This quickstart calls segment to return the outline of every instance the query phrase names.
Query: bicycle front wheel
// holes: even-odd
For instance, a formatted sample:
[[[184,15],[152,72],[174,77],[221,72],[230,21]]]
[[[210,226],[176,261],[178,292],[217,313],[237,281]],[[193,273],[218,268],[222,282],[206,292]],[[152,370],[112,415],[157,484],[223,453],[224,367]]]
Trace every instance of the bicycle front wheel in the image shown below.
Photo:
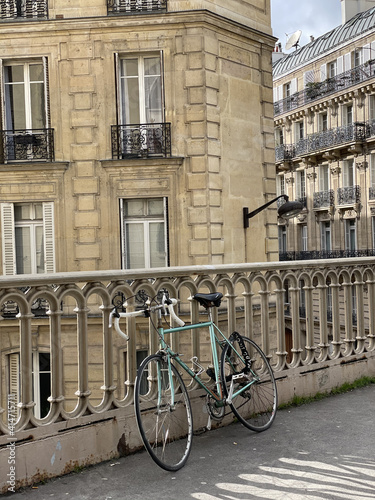
[[[276,415],[277,407],[277,391],[276,384],[272,369],[266,357],[258,345],[254,342],[246,337],[242,337],[246,349],[251,359],[251,372],[246,374],[246,366],[242,355],[241,348],[237,340],[230,340],[224,347],[221,358],[221,374],[225,397],[233,397],[229,402],[232,411],[242,424],[248,428],[257,432],[264,431],[270,427]]]
[[[188,458],[191,449],[193,432],[192,411],[188,394],[182,378],[175,367],[171,364],[169,369],[167,359],[161,354],[155,354],[146,358],[139,367],[135,385],[135,410],[138,427],[144,444],[152,459],[162,468],[169,471],[176,471],[184,466]]]

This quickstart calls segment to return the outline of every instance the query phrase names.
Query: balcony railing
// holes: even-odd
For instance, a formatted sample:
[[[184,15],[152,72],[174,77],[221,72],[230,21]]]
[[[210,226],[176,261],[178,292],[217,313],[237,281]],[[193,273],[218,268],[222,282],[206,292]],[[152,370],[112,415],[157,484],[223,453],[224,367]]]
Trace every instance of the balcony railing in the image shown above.
[[[170,123],[154,123],[152,124],[143,124],[115,125],[111,127],[112,147],[112,159],[138,158],[155,157],[166,157],[171,156],[171,130]]]
[[[46,19],[48,16],[48,0],[0,0],[0,20],[19,20],[42,19]]]
[[[305,89],[274,103],[274,115],[276,116],[291,111],[329,95],[346,89],[359,84],[375,77],[375,60],[373,59],[358,67],[346,71],[334,77],[328,78],[322,82],[313,82],[307,85]]]
[[[375,249],[366,249],[362,250],[329,250],[331,251],[323,250],[299,251],[295,251],[279,252],[279,261],[292,261],[307,260],[330,259],[355,258],[366,257],[371,257],[375,256]]]
[[[325,191],[315,192],[313,196],[313,209],[317,209],[334,206],[334,191],[332,190],[329,190]]]
[[[5,163],[12,161],[54,161],[54,129],[33,129],[31,130],[10,130],[0,131],[1,142],[0,147],[0,162]]]
[[[360,203],[361,197],[361,190],[360,186],[356,185],[355,186],[351,186],[340,188],[338,188],[337,193],[337,204],[340,205],[344,205]]]
[[[166,11],[167,7],[167,0],[107,0],[107,10],[108,14],[115,15],[133,14],[144,13],[154,13]]]
[[[287,145],[283,145],[275,148],[275,156],[276,162],[289,161],[296,157],[307,155],[342,145],[355,142],[362,142],[375,135],[375,122],[373,120],[366,122],[358,122],[348,125],[308,135],[306,138],[300,140],[296,143]]]
[[[142,290],[154,298],[161,289],[167,288],[172,296],[179,298],[178,314],[187,323],[207,320],[196,302],[190,299],[192,293],[218,290],[225,294],[220,309],[213,308],[213,316],[225,333],[237,330],[255,340],[265,352],[275,372],[279,390],[279,403],[289,401],[296,395],[311,395],[317,392],[317,371],[320,392],[327,391],[337,385],[337,380],[350,381],[370,373],[375,361],[375,259],[351,259],[320,261],[278,262],[213,266],[175,267],[146,270],[112,271],[5,276],[0,276],[0,308],[10,301],[16,303],[19,311],[15,318],[4,317],[0,324],[0,348],[3,373],[8,374],[0,379],[0,458],[4,471],[8,466],[9,451],[7,445],[14,441],[18,465],[27,463],[27,467],[17,467],[17,481],[23,485],[41,478],[40,461],[29,458],[48,449],[56,459],[51,474],[65,473],[75,467],[116,456],[116,450],[128,453],[139,448],[141,443],[134,419],[133,401],[138,349],[151,353],[157,350],[158,334],[153,325],[153,318],[128,318],[121,323],[131,338],[128,343],[109,327],[109,314],[121,293],[127,300],[127,311],[138,307],[135,298]],[[188,330],[169,339],[188,365],[198,358],[203,367],[208,367],[212,360],[206,351],[207,337]],[[202,411],[203,395],[196,382],[191,382],[189,388],[197,429],[207,424],[207,412]],[[35,377],[35,355],[39,352],[44,360],[51,360],[40,379]],[[46,317],[36,317],[33,313],[33,306],[39,299],[50,308]],[[327,289],[332,294],[332,330],[327,325]],[[357,326],[352,323],[354,294],[356,298]],[[0,490],[6,491],[8,476],[4,473],[0,483]],[[286,288],[288,289],[289,318],[285,316]],[[287,330],[292,332],[292,346],[286,346]],[[85,442],[84,448],[77,454],[77,442]],[[41,392],[35,391],[35,383],[44,384]],[[36,411],[43,401],[43,413]],[[304,291],[301,305],[301,279]],[[233,421],[229,415],[225,423]]]

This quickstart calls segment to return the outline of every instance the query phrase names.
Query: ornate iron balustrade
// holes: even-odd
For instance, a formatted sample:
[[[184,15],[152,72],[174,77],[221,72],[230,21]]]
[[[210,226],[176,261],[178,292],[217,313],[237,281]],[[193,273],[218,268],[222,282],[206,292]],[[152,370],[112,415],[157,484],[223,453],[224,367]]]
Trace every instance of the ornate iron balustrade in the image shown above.
[[[325,96],[338,92],[359,84],[375,77],[375,58],[355,68],[346,71],[334,77],[328,78],[322,82],[312,82],[303,90],[295,93],[285,98],[274,103],[274,117],[296,109],[316,100],[320,99]]]
[[[340,205],[344,205],[356,203],[359,203],[361,199],[361,190],[360,186],[356,185],[355,186],[351,186],[340,188],[338,188],[337,193],[337,204]]]
[[[275,153],[276,161],[286,161],[291,160],[295,155],[294,145],[280,145],[275,148]]]
[[[333,190],[329,190],[327,191],[323,191],[314,193],[313,198],[313,208],[316,209],[334,206],[334,192]]]
[[[369,122],[357,122],[349,125],[311,134],[294,144],[286,145],[281,146],[275,150],[275,157],[276,161],[281,161],[290,160],[296,157],[306,155],[349,143],[354,142],[362,142],[375,134],[375,126],[373,121]]]
[[[1,164],[10,161],[54,161],[54,129],[33,129],[31,130],[10,130],[0,131],[1,142],[0,159]]]
[[[145,124],[115,125],[111,127],[112,147],[112,159],[138,158],[143,158],[153,156],[157,156],[166,157],[171,156],[171,130],[170,123],[155,123],[151,124]]]
[[[107,10],[108,14],[117,15],[129,14],[146,13],[151,13],[162,12],[167,10],[167,0],[107,0]]]
[[[350,381],[370,373],[375,361],[375,264],[374,258],[316,261],[282,262],[161,268],[152,270],[124,271],[119,270],[83,273],[62,273],[26,276],[0,276],[0,307],[10,301],[16,303],[19,311],[17,318],[0,321],[0,351],[5,372],[13,366],[12,377],[20,381],[9,389],[6,376],[1,378],[0,420],[0,440],[2,465],[10,458],[6,447],[10,440],[17,441],[17,460],[21,463],[53,440],[53,452],[57,441],[72,454],[63,456],[53,473],[58,474],[69,469],[69,463],[77,464],[76,441],[86,439],[85,456],[81,455],[82,463],[113,457],[113,442],[126,443],[127,452],[137,449],[141,444],[135,425],[133,409],[134,382],[137,368],[137,349],[155,352],[158,342],[157,332],[148,318],[128,318],[121,324],[130,336],[128,344],[109,327],[109,316],[117,297],[122,294],[127,298],[126,307],[130,311],[137,307],[136,297],[142,289],[154,298],[161,289],[168,289],[171,295],[180,299],[178,313],[187,323],[201,321],[198,303],[189,298],[198,291],[219,290],[225,295],[220,308],[212,311],[224,332],[240,331],[252,338],[262,347],[274,369],[279,389],[279,403],[290,401],[294,395],[309,395],[309,388],[314,391],[316,370],[327,370],[319,389],[329,392],[338,377]],[[172,337],[170,341],[187,363],[196,356],[205,367],[211,362],[205,350],[207,336],[188,331]],[[48,391],[43,402],[44,418],[36,415],[36,393],[33,389],[33,355],[39,352],[52,360],[48,377]],[[207,420],[207,413],[202,414],[202,393],[194,381],[189,388],[198,428]],[[31,462],[18,472],[18,480],[26,484],[40,473],[40,464]],[[33,306],[40,299],[49,306],[48,317],[34,317]],[[331,287],[332,321],[336,328],[329,329],[327,323],[327,291]],[[9,422],[7,408],[10,394],[17,416]],[[287,352],[286,346],[286,328],[292,330],[292,344]],[[300,306],[305,307],[304,332],[301,331]],[[289,318],[285,314],[285,291],[287,282]],[[99,454],[95,437],[99,434],[109,438],[101,440]],[[304,298],[301,304],[300,282],[303,280]],[[357,326],[353,327],[352,314],[357,311]],[[356,296],[356,308],[352,307],[353,288]],[[6,486],[6,474],[0,486]]]
[[[375,256],[375,249],[365,249],[361,250],[333,250],[329,251],[323,250],[299,251],[295,251],[279,252],[279,260],[283,262],[286,261],[314,260],[327,259],[360,258],[365,257],[371,257]]]
[[[28,19],[26,20],[35,19],[46,19],[48,16],[48,0],[0,0],[0,20],[19,20]]]

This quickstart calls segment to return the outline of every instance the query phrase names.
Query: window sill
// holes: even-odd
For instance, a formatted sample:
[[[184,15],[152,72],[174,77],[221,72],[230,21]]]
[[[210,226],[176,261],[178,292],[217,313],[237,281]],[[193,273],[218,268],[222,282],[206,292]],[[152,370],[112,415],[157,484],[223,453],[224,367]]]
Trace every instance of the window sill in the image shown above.
[[[21,162],[14,161],[6,163],[0,163],[0,171],[27,171],[56,170],[56,171],[67,170],[69,167],[70,162]]]

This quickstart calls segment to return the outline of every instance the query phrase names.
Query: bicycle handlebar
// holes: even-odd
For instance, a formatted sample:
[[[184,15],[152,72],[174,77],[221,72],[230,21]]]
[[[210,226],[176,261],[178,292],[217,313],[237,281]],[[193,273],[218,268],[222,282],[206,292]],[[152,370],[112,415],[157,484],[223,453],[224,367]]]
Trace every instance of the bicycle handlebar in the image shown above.
[[[118,334],[122,337],[127,341],[129,340],[129,336],[122,331],[119,324],[120,318],[133,317],[145,315],[149,312],[153,312],[157,310],[167,308],[170,316],[180,327],[185,325],[184,321],[179,318],[176,314],[173,307],[177,304],[177,300],[173,298],[171,299],[165,299],[163,295],[163,304],[159,305],[145,309],[131,312],[123,313],[117,313],[115,308],[110,314],[109,321],[109,327],[112,327],[112,318],[113,320],[113,326]]]

